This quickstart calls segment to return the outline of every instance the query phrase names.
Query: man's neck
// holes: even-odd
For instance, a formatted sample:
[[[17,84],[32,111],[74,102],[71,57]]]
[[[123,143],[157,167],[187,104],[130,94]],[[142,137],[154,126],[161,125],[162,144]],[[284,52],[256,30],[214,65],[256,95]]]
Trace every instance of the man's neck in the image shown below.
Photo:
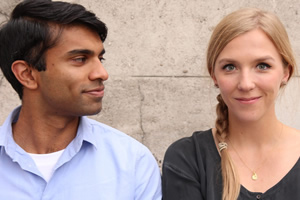
[[[25,109],[21,108],[20,114],[18,119],[16,123],[12,124],[13,136],[16,143],[27,152],[32,153],[40,154],[44,154],[58,151],[66,148],[70,142],[74,139],[76,135],[79,122],[79,117],[72,117],[52,116],[41,113],[29,111]]]

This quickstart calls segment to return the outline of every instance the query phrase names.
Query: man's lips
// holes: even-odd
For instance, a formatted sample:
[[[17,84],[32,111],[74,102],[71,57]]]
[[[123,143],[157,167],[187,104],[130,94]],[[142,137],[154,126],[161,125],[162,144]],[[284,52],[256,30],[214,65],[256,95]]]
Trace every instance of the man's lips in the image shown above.
[[[259,97],[255,97],[245,98],[243,97],[239,98],[235,98],[236,100],[240,102],[245,104],[249,104],[257,102],[261,97],[262,96],[257,96]]]
[[[106,87],[102,86],[100,87],[94,88],[92,89],[84,90],[83,93],[91,95],[97,97],[103,97],[104,95],[104,88]]]

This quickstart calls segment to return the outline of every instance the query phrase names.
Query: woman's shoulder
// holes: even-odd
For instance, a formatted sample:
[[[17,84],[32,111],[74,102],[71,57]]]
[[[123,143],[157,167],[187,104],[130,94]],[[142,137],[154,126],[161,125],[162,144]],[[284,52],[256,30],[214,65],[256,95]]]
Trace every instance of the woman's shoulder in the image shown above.
[[[197,131],[193,133],[190,137],[185,137],[176,141],[170,145],[165,154],[163,165],[163,173],[167,173],[172,171],[172,173],[181,174],[182,176],[189,177],[198,180],[201,173],[205,173],[205,169],[214,169],[216,165],[220,160],[217,148],[216,147],[213,136],[212,129],[204,131]]]
[[[185,159],[194,158],[198,156],[198,154],[202,152],[202,153],[206,151],[205,149],[212,149],[215,145],[212,132],[212,128],[208,130],[202,131],[198,131],[194,132],[191,136],[182,138],[176,141],[169,146],[165,154],[165,160],[174,159],[172,158],[179,159],[177,158]]]
[[[293,128],[294,127],[285,126],[284,128],[285,130],[282,135],[281,142],[282,143],[285,145],[285,149],[287,149],[290,155],[292,153],[297,155],[300,156],[300,130]]]
[[[182,138],[172,143],[169,147],[169,149],[179,149],[189,147],[196,145],[199,145],[211,143],[214,141],[212,131],[212,129],[207,129],[209,130],[202,131],[198,131],[194,132],[191,136]]]

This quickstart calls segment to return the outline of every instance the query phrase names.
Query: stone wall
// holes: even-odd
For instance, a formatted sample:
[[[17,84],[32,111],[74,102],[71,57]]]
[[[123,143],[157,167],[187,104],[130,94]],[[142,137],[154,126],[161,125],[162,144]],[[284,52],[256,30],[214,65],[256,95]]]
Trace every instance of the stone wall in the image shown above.
[[[93,118],[116,128],[132,136],[146,145],[152,151],[160,166],[166,149],[172,142],[182,137],[191,135],[193,131],[208,129],[214,125],[216,98],[218,92],[205,69],[205,53],[209,37],[214,27],[223,16],[241,7],[256,7],[275,12],[286,26],[298,63],[300,63],[300,0],[287,0],[283,1],[277,0],[213,0],[209,1],[197,0],[69,0],[69,2],[80,3],[97,14],[107,25],[109,29],[109,35],[104,44],[106,51],[104,64],[110,76],[106,84],[106,95],[104,99],[104,110]],[[276,106],[279,119],[291,126],[300,129],[300,86],[299,77],[297,76],[291,80],[283,93],[279,98]],[[20,103],[17,96],[0,72],[0,123],[2,123],[12,109]],[[6,21],[12,8],[21,0],[0,0],[0,21]]]

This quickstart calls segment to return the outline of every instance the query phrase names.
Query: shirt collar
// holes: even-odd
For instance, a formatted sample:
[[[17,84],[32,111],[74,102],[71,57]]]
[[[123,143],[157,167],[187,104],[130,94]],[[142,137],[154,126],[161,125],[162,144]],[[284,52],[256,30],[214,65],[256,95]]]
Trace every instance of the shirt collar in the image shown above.
[[[92,124],[91,125],[90,119],[89,119],[85,116],[84,116],[80,118],[79,127],[78,125],[77,135],[75,139],[74,140],[78,140],[78,142],[83,143],[81,142],[85,141],[93,145],[97,148],[96,136],[95,135]],[[73,141],[75,142],[77,141]]]
[[[19,107],[15,108],[9,115],[4,122],[0,128],[0,146],[6,146],[13,141],[12,132],[12,123],[16,121],[17,121],[21,107],[20,105]]]
[[[0,128],[0,146],[7,146],[7,147],[12,145],[15,149],[15,143],[13,139],[12,132],[12,123],[17,121],[21,108],[21,105],[13,110],[4,122],[2,126]],[[74,142],[79,146],[81,146],[83,142],[84,141],[85,141],[97,147],[96,137],[94,132],[93,131],[93,127],[90,121],[87,117],[83,116],[84,117],[80,117],[80,120],[77,132],[77,134],[73,141]]]

